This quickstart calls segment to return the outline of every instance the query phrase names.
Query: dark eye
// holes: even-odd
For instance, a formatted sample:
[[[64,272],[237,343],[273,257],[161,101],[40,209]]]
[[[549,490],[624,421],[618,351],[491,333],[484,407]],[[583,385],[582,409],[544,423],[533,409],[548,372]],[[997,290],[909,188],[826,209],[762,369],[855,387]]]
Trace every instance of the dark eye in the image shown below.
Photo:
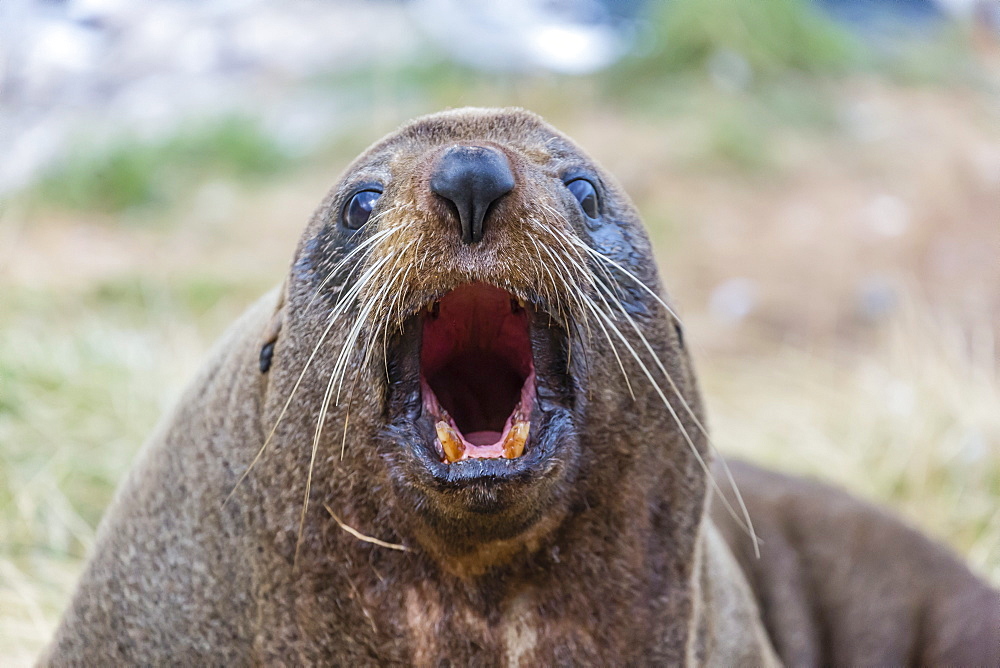
[[[375,190],[364,190],[354,194],[344,209],[342,215],[342,222],[348,229],[355,230],[359,229],[367,222],[376,203],[382,193]]]
[[[598,216],[598,199],[596,190],[594,186],[590,181],[581,178],[569,182],[565,185],[577,200],[586,216],[595,220]]]

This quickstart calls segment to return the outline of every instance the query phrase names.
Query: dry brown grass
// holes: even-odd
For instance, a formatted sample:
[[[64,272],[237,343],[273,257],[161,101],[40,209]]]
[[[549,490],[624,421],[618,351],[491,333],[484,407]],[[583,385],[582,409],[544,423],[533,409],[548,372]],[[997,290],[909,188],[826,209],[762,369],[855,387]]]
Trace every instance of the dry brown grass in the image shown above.
[[[727,355],[702,358],[700,368],[716,444],[727,454],[836,483],[872,501],[891,505],[909,522],[948,543],[967,556],[977,571],[1000,585],[1000,382],[995,372],[997,352],[994,339],[984,331],[975,343],[960,331],[932,321],[924,311],[908,311],[884,326],[873,345],[865,350],[828,350],[821,353],[785,346],[768,355]]]

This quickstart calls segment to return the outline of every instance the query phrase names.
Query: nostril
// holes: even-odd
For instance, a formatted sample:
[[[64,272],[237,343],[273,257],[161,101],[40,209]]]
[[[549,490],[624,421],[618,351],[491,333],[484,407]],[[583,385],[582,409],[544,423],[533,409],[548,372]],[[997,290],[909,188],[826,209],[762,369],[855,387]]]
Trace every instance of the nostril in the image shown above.
[[[513,175],[506,157],[499,151],[490,147],[474,146],[455,146],[446,150],[439,159],[431,176],[430,187],[433,192],[449,201],[456,209],[461,227],[462,238],[465,243],[476,243],[482,239],[484,232],[484,222],[492,204],[512,190],[515,184]]]

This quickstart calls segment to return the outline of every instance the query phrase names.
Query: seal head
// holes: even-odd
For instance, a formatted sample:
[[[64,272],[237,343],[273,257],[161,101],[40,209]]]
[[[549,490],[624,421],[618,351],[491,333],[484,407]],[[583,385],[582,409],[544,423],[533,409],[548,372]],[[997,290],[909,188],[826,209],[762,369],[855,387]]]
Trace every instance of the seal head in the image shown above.
[[[681,369],[674,391],[686,406],[695,406],[676,332],[663,306],[647,239],[631,203],[608,176],[575,145],[536,116],[521,110],[464,110],[418,119],[368,150],[348,168],[346,177],[334,188],[304,236],[288,291],[295,332],[319,331],[313,355],[330,360],[330,387],[323,404],[378,406],[366,414],[365,424],[378,426],[369,443],[347,432],[345,447],[377,450],[400,507],[414,519],[418,540],[435,553],[452,555],[511,540],[522,547],[553,530],[569,507],[586,496],[580,477],[589,469],[640,458],[650,439],[603,436],[601,415],[619,412],[623,401],[631,402],[629,381],[659,364]],[[662,403],[643,428],[677,432],[677,420]]]

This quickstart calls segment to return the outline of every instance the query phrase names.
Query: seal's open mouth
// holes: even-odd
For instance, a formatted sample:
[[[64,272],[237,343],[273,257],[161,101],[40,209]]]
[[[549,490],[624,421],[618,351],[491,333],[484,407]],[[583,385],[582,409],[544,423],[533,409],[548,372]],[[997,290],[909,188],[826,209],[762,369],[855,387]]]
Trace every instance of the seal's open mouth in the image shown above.
[[[415,485],[448,499],[449,513],[459,506],[489,513],[514,503],[531,482],[546,479],[553,483],[570,460],[577,445],[574,417],[578,398],[574,372],[569,372],[569,339],[563,327],[541,305],[530,299],[521,301],[514,293],[484,282],[472,282],[424,298],[424,305],[404,321],[399,335],[387,347],[388,396],[385,440],[403,447],[386,452],[392,461],[420,463],[416,468],[404,467],[406,489]],[[460,501],[449,495],[469,493]]]
[[[456,288],[428,306],[423,315],[420,371],[423,412],[434,419],[438,453],[447,464],[468,459],[500,458],[515,459],[524,453],[530,430],[530,419],[535,397],[535,373],[529,329],[530,318],[524,303],[506,291],[483,283],[473,283]]]

